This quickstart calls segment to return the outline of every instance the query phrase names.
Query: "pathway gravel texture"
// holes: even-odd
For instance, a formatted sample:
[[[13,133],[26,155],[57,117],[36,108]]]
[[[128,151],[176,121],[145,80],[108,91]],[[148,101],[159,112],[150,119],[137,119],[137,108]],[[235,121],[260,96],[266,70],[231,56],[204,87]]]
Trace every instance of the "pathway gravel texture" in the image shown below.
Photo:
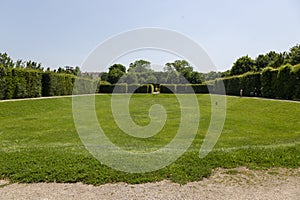
[[[232,200],[239,199],[272,199],[274,200],[291,199],[300,200],[300,169],[284,169],[280,168],[265,170],[250,170],[244,167],[232,169],[216,169],[211,177],[198,182],[193,182],[182,185],[165,180],[160,182],[140,184],[135,185],[124,183],[107,184],[98,186],[89,185],[85,185],[81,183],[70,184],[50,183],[20,184],[11,184],[5,180],[0,181],[0,199],[41,199],[45,200],[60,199],[114,199],[175,199],[219,199],[228,199]]]

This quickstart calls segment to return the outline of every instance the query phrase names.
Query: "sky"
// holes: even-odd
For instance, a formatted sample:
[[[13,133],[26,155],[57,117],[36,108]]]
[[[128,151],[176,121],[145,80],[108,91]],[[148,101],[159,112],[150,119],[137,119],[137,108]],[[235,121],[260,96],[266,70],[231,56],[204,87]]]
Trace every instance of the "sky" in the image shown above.
[[[300,1],[296,0],[205,0],[121,0],[28,0],[0,0],[0,17],[1,21],[0,36],[0,53],[7,52],[12,59],[32,60],[41,63],[45,67],[54,68],[68,66],[81,66],[92,51],[100,44],[109,38],[120,33],[134,29],[146,27],[154,27],[176,31],[190,38],[202,47],[216,66],[218,71],[223,71],[230,69],[235,60],[244,55],[248,55],[254,58],[259,54],[266,53],[272,50],[279,52],[287,51],[293,46],[300,43]],[[161,65],[174,60],[174,56],[163,53],[147,51],[135,53],[116,60],[127,67],[129,63],[139,59],[145,59]]]

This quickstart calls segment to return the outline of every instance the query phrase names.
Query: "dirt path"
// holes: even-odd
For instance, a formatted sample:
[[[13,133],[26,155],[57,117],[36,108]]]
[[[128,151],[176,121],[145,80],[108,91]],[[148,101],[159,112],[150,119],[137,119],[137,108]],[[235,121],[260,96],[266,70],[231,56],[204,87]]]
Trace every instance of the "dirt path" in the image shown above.
[[[202,181],[189,183],[185,185],[181,185],[167,181],[163,181],[155,183],[150,183],[133,185],[124,183],[108,184],[99,186],[85,185],[81,183],[71,184],[46,183],[28,184],[10,184],[4,181],[0,181],[0,199],[90,199],[219,199],[272,199],[300,199],[300,169],[272,169],[264,171],[256,171],[241,167],[229,170],[221,169],[217,169],[210,178]]]

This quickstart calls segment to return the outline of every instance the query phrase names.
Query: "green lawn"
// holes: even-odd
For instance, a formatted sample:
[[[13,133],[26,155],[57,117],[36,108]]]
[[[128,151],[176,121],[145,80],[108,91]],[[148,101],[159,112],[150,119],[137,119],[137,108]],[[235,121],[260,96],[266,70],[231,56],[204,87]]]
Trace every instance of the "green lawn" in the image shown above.
[[[72,97],[6,102],[0,102],[0,178],[10,180],[14,182],[82,182],[92,184],[99,184],[122,181],[132,183],[138,183],[168,179],[181,183],[198,180],[210,175],[212,169],[217,167],[230,168],[240,166],[247,166],[251,168],[290,167],[295,168],[300,166],[300,102],[289,102],[233,97],[227,97],[227,117],[223,131],[213,151],[206,157],[202,159],[198,158],[200,148],[206,133],[210,120],[210,100],[209,95],[197,95],[200,107],[201,118],[198,132],[194,141],[186,153],[174,163],[158,171],[141,174],[133,174],[117,171],[99,163],[83,146],[75,129],[72,112]],[[127,150],[153,151],[169,143],[175,135],[180,121],[180,112],[179,105],[174,95],[161,95],[134,95],[130,102],[131,115],[138,125],[147,125],[150,121],[148,110],[152,104],[162,104],[166,110],[168,115],[166,123],[162,131],[149,139],[135,138],[124,134],[115,123],[111,112],[110,101],[111,95],[96,95],[96,107],[99,123],[112,142]]]

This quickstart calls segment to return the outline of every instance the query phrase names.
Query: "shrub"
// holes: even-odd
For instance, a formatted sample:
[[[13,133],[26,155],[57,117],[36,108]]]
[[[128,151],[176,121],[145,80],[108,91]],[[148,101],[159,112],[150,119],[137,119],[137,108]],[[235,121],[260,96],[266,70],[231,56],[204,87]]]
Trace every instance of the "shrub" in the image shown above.
[[[277,78],[275,84],[275,97],[280,98],[287,99],[291,99],[293,95],[294,86],[295,82],[293,81],[291,76],[292,66],[289,64],[282,66],[278,69],[278,73]]]
[[[163,84],[165,85],[160,85],[160,93],[176,93],[176,85],[174,84]]]
[[[261,74],[259,73],[246,73],[240,77],[240,86],[242,90],[243,88],[243,95],[248,96],[252,96],[251,94],[252,92],[254,96],[255,88],[260,91],[261,86],[261,82],[260,77],[261,79]],[[257,92],[259,92],[258,90]]]
[[[275,96],[275,92],[276,88],[275,87],[275,83],[277,78],[278,70],[276,69],[270,68],[272,67],[268,67],[264,69],[261,75],[261,89],[262,97],[270,98],[274,98]]]
[[[1,87],[0,91],[1,99],[27,98],[32,97],[37,97],[41,96],[42,85],[41,84],[41,73],[40,71],[24,69],[22,68],[9,68],[5,69],[0,69],[1,78],[0,79],[0,84],[3,84],[4,87]]]
[[[0,67],[0,100],[3,99],[7,98],[6,97],[6,79],[7,73],[5,68],[1,66]]]
[[[97,80],[90,79],[78,77],[76,78],[72,78],[71,82],[72,81],[74,85],[74,87],[70,89],[73,89],[73,94],[91,94],[97,92]],[[69,88],[66,89],[69,90]],[[76,84],[75,82],[76,80]],[[69,86],[68,84],[67,86]]]
[[[293,94],[292,99],[299,100],[300,100],[300,64],[294,66],[291,72],[292,80],[293,78],[294,87],[294,91],[291,93]]]
[[[127,84],[118,84],[114,85],[108,84],[100,84],[99,87],[99,93],[114,93],[112,92],[117,93],[127,93]]]
[[[58,73],[51,72],[47,72],[42,74],[42,95],[45,96],[54,96],[67,95],[71,95],[73,91],[73,85],[75,78],[75,76],[74,75]]]
[[[192,84],[191,86],[193,89],[195,93],[210,93],[208,92],[213,91],[213,85],[199,84]]]

